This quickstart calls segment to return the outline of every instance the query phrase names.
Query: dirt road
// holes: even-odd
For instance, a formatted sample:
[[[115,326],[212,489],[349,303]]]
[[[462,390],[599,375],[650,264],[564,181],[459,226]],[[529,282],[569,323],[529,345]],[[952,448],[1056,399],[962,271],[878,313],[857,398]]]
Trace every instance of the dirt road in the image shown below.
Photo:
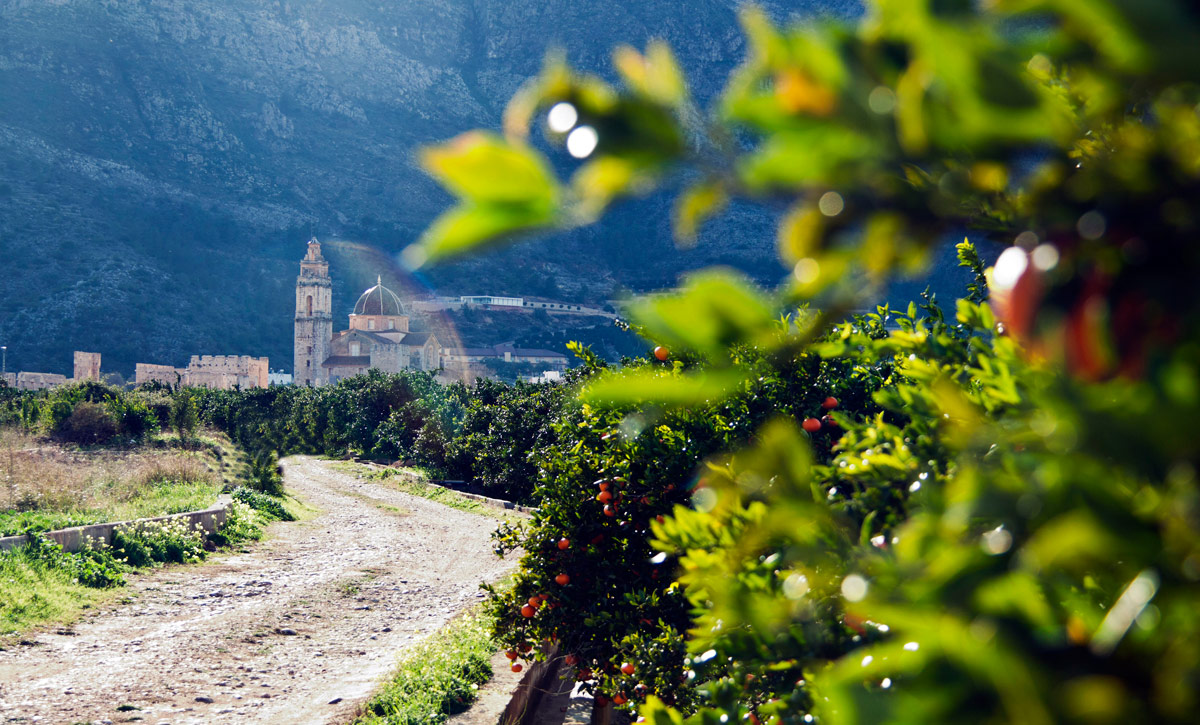
[[[310,521],[273,524],[267,540],[252,546],[250,552],[218,555],[203,565],[160,570],[129,578],[132,602],[95,614],[67,630],[28,637],[35,643],[0,651],[0,721],[65,723],[138,721],[145,723],[343,723],[409,644],[439,627],[481,597],[478,582],[497,579],[514,565],[493,555],[488,537],[496,522],[329,469],[326,462],[300,457],[285,461],[285,486],[322,513]]]

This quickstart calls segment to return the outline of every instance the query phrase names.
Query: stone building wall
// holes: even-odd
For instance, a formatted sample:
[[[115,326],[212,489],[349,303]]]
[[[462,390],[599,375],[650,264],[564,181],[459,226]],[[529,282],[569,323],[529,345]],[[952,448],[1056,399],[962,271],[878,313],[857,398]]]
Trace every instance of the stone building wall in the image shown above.
[[[101,354],[92,352],[74,351],[74,381],[93,380],[100,380]]]
[[[53,387],[64,384],[69,380],[65,376],[60,374],[29,372],[18,372],[16,378],[16,388],[24,390],[39,390]]]
[[[173,386],[181,383],[186,384],[186,370],[167,365],[162,365],[143,363],[137,363],[135,367],[135,384],[139,385],[145,383],[155,382]]]
[[[389,345],[375,344],[370,351],[370,367],[389,373],[395,373],[407,367],[407,362],[404,358],[406,348],[398,344]]]
[[[332,313],[332,286],[328,271],[328,264],[321,254],[320,244],[314,237],[308,244],[306,256],[301,262],[301,267],[296,286],[296,311],[294,321],[294,362],[293,369],[294,381],[298,384],[322,385],[328,382],[328,370],[321,364],[330,356],[330,341],[333,336]]]
[[[225,390],[237,387],[244,388],[268,388],[269,380],[268,358],[256,358],[249,356],[232,356],[192,355],[186,371],[186,384]]]

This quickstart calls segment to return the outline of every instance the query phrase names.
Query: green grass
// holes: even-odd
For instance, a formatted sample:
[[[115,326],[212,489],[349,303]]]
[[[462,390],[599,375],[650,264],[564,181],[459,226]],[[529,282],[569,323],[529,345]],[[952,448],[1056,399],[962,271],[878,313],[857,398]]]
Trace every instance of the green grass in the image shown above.
[[[132,499],[112,503],[101,508],[61,511],[45,510],[0,512],[0,536],[14,535],[32,527],[41,530],[51,530],[97,523],[147,518],[204,509],[215,504],[221,485],[201,480],[197,481],[175,482],[163,481],[141,488]]]
[[[362,464],[351,462],[337,462],[330,464],[331,468],[360,477],[364,479],[389,482],[402,492],[417,496],[463,511],[503,521],[509,517],[506,510],[490,507],[477,500],[450,489],[429,484],[424,479],[424,474],[414,469],[375,468]]]
[[[64,622],[76,619],[85,610],[116,597],[119,590],[90,588],[77,583],[67,571],[52,566],[28,556],[23,549],[0,553],[0,635],[19,633],[35,625],[50,622]]]
[[[464,711],[477,696],[478,687],[492,677],[490,659],[497,648],[490,635],[492,621],[480,613],[473,613],[456,620],[409,650],[400,661],[396,671],[382,688],[363,708],[361,715],[353,722],[357,725],[440,725],[451,715]]]

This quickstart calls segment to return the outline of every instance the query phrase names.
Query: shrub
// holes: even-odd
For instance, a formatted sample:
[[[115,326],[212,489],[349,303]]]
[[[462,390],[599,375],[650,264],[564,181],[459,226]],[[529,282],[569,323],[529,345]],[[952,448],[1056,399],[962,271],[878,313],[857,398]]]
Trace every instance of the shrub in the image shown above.
[[[174,399],[160,390],[142,387],[135,393],[154,417],[160,430],[171,427],[171,415]]]
[[[185,390],[181,390],[172,395],[170,413],[171,425],[178,436],[182,439],[190,438],[194,433],[198,425],[198,412],[194,398]]]
[[[260,539],[262,535],[262,525],[269,522],[272,517],[268,514],[260,514],[257,509],[242,499],[234,500],[228,511],[228,515],[225,523],[220,530],[210,535],[209,539],[217,546],[231,546],[246,541],[252,541]],[[262,494],[248,492],[261,498]],[[247,491],[243,488],[240,488],[235,491]]]
[[[77,552],[65,552],[59,544],[37,532],[29,531],[28,542],[23,548],[24,555],[48,567],[60,569],[68,573],[77,584],[93,588],[105,588],[124,586],[125,582],[123,574],[127,568],[114,557],[112,549],[98,542],[94,542]]]
[[[123,558],[130,566],[139,567],[151,566],[157,563],[191,563],[203,560],[207,554],[204,546],[205,538],[203,531],[180,519],[169,519],[165,521],[141,522],[116,528],[113,533],[112,548],[114,553]]]
[[[278,498],[240,485],[232,491],[232,496],[235,501],[239,501],[249,506],[260,514],[273,520],[288,521],[295,520],[293,516],[289,513]]]
[[[279,462],[277,453],[272,450],[264,450],[251,457],[248,469],[248,487],[261,493],[271,496],[280,497],[284,494],[282,468]]]
[[[106,407],[99,404],[85,401],[78,403],[64,419],[54,432],[55,436],[63,441],[82,445],[96,445],[106,443],[117,435],[118,425]]]

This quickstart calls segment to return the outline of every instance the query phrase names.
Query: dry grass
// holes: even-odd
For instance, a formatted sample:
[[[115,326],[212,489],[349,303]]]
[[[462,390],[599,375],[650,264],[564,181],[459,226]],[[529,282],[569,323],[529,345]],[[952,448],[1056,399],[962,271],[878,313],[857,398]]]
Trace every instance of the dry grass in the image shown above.
[[[84,451],[66,448],[11,428],[0,429],[0,536],[31,525],[57,527],[169,514],[212,505],[222,481],[211,454],[204,452],[169,450],[106,450]]]

